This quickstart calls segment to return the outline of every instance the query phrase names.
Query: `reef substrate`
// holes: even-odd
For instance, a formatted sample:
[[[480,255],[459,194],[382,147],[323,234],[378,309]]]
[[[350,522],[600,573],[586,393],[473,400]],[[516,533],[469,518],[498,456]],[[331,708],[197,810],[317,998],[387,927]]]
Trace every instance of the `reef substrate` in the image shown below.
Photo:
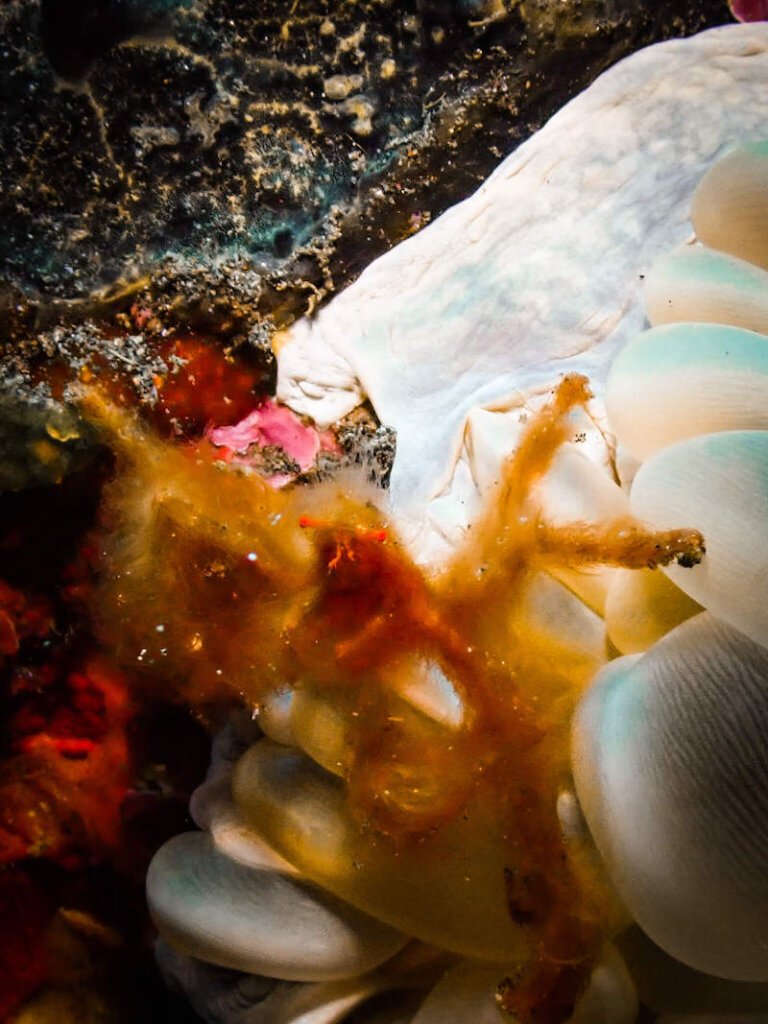
[[[84,0],[73,9],[59,0],[12,0],[0,7],[4,102],[0,120],[0,139],[5,156],[0,214],[4,227],[0,250],[0,336],[21,340],[65,319],[78,321],[95,309],[126,310],[137,293],[147,293],[153,309],[193,308],[245,334],[267,315],[283,324],[353,278],[375,255],[413,232],[480,183],[502,156],[605,67],[641,45],[715,25],[724,15],[718,0],[678,0],[663,7],[645,0],[627,8],[604,0],[510,3],[410,0],[404,3],[268,0],[255,11],[237,0],[98,3]]]

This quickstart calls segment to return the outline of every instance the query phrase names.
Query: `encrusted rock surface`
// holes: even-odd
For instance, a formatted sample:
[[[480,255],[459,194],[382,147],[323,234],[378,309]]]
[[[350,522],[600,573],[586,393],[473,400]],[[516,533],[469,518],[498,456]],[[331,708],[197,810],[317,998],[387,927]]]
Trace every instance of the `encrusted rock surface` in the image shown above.
[[[9,0],[0,7],[2,188],[0,192],[0,337],[27,338],[46,325],[126,308],[139,293],[162,315],[211,321],[227,335],[243,336],[264,316],[286,322],[350,280],[377,254],[414,231],[468,191],[557,107],[615,59],[654,40],[689,33],[729,18],[722,0],[680,0],[661,6],[650,0],[630,5],[616,0],[406,0],[345,0],[265,0],[257,5],[239,0],[84,0],[74,7],[62,0]]]

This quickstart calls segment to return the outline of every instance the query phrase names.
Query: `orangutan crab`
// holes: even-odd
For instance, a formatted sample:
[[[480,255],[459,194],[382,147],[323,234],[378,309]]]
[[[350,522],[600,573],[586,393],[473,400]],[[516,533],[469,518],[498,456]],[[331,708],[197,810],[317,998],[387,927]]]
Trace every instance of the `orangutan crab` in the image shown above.
[[[564,376],[549,402],[531,418],[486,510],[448,566],[431,576],[412,564],[375,496],[354,479],[277,492],[259,477],[221,466],[210,456],[162,442],[142,429],[129,414],[90,391],[82,408],[118,456],[117,473],[104,498],[106,575],[97,602],[103,637],[125,658],[178,685],[193,702],[229,687],[256,709],[277,690],[309,691],[345,710],[338,769],[361,832],[404,859],[428,845],[478,798],[491,808],[505,846],[503,869],[510,927],[520,936],[522,979],[503,985],[502,1004],[521,1021],[565,1021],[589,975],[591,961],[605,934],[605,897],[583,858],[566,846],[556,815],[557,796],[568,784],[568,722],[583,681],[555,637],[527,627],[526,596],[553,566],[604,563],[633,567],[701,561],[703,538],[693,529],[652,533],[630,518],[599,524],[551,525],[536,500],[535,487],[570,434],[569,413],[590,397],[585,377]],[[406,697],[409,673],[424,663],[437,667],[461,702],[460,723],[451,729],[415,708]],[[334,890],[333,870],[313,879]],[[439,941],[428,922],[422,938]]]

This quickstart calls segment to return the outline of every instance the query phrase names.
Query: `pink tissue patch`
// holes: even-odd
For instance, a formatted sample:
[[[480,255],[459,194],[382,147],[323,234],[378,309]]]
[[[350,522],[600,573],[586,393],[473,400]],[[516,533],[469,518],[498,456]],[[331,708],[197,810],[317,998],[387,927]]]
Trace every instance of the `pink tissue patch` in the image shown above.
[[[757,21],[768,20],[768,0],[730,0],[730,6],[732,13],[737,20],[743,22],[753,22]]]
[[[246,461],[236,456],[247,456],[252,445],[261,448],[278,446],[304,471],[311,467],[320,451],[339,452],[339,448],[331,431],[320,431],[313,426],[305,426],[299,416],[287,407],[269,399],[235,425],[210,428],[205,435],[214,446],[226,449],[233,461],[240,462]],[[290,476],[280,474],[268,478],[273,485],[279,487],[290,481]]]

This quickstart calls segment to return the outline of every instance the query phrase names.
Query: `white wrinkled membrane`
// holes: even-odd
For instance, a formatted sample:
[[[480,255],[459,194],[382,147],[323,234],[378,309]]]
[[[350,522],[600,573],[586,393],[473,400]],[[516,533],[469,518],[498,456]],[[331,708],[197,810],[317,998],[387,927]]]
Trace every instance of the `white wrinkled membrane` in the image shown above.
[[[473,463],[466,441],[471,413],[485,409],[511,414],[504,426],[510,450],[519,431],[518,416],[569,371],[586,372],[599,395],[612,357],[645,323],[640,297],[643,276],[656,258],[692,236],[689,213],[693,191],[707,168],[733,144],[763,137],[768,119],[768,23],[722,26],[689,39],[656,44],[617,63],[506,159],[478,191],[370,265],[360,278],[313,317],[291,326],[279,352],[278,398],[324,425],[345,414],[368,395],[381,421],[397,429],[397,455],[391,481],[391,508],[413,553],[424,562],[440,556],[476,511],[478,498]],[[594,414],[602,421],[599,401]]]

